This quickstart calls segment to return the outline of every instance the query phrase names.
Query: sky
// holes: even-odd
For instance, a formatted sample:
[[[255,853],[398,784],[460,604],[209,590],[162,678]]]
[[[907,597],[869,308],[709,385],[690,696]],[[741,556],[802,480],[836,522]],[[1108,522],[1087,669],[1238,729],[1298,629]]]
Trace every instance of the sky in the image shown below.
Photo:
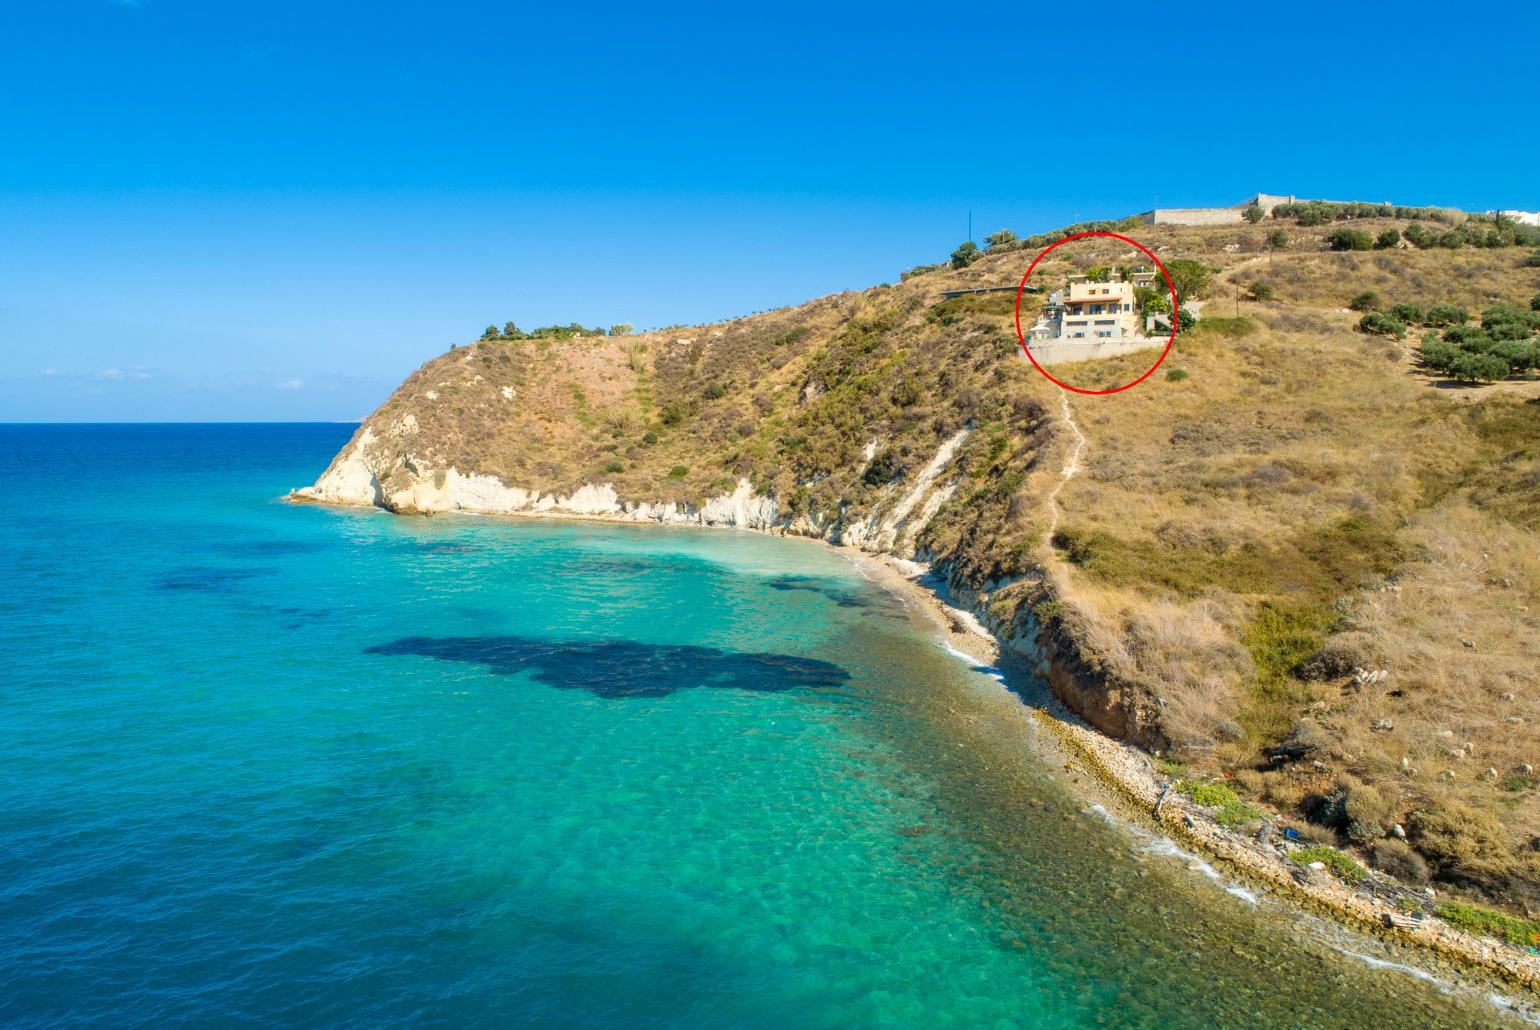
[[[893,280],[906,268],[942,259],[966,237],[1008,227],[1021,234],[1163,206],[1225,206],[1257,193],[1540,211],[1540,107],[1530,51],[1540,20],[1534,5],[1292,4],[1274,14],[1250,4],[689,4],[335,3],[324,0],[0,0],[0,421],[357,420],[418,365],[494,322],[662,325],[717,320]]]

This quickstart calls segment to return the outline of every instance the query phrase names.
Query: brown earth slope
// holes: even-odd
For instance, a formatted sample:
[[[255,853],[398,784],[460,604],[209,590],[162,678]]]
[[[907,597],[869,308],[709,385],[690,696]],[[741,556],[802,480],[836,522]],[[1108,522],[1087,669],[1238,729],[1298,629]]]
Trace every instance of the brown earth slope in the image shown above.
[[[943,290],[1016,283],[1037,249],[991,252],[969,265],[735,321],[631,336],[473,343],[427,362],[369,419],[318,485],[317,496],[411,511],[560,509],[628,518],[693,518],[818,535],[934,561],[1001,636],[1050,665],[1056,689],[1093,723],[1200,773],[1225,774],[1245,798],[1313,818],[1317,834],[1418,880],[1425,859],[1434,877],[1525,907],[1540,905],[1540,695],[1535,691],[1540,644],[1540,382],[1460,386],[1420,373],[1409,339],[1363,335],[1347,301],[1368,289],[1388,302],[1528,305],[1540,282],[1523,249],[1327,252],[1325,228],[1287,226],[1287,248],[1269,246],[1270,220],[1257,226],[1125,229],[1165,259],[1197,259],[1215,271],[1197,327],[1183,334],[1161,371],[1135,389],[1109,396],[1066,396],[1024,362],[1012,323],[1013,293],[942,299]],[[1095,388],[1128,381],[1155,356],[1147,352],[1058,370],[1060,379]],[[1045,277],[1123,257],[1123,245],[1101,240],[1039,271]],[[1075,440],[1067,415],[1084,438],[1074,476],[1064,471]],[[1389,841],[1404,832],[1422,859]],[[1371,233],[1406,223],[1360,220]],[[1245,299],[1259,282],[1275,300]]]

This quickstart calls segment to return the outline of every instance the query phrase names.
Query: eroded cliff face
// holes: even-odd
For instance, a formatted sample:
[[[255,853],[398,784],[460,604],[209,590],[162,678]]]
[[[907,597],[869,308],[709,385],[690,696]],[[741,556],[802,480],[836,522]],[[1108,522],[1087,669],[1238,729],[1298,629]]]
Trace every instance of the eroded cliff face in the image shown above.
[[[937,577],[945,581],[948,602],[973,614],[1005,651],[1024,661],[1068,708],[1105,735],[1153,750],[1167,749],[1171,744],[1164,728],[1160,700],[1151,690],[1120,675],[1084,643],[1084,631],[1062,615],[1063,605],[1051,578],[1039,569],[1023,576],[987,582],[975,589],[957,577],[943,560],[932,566]]]
[[[507,484],[496,476],[435,465],[415,453],[411,445],[419,430],[413,417],[388,422],[378,434],[373,420],[365,424],[314,485],[293,491],[295,499],[347,505],[377,507],[402,515],[458,512],[497,515],[549,515],[664,524],[713,526],[795,534],[908,558],[915,556],[918,537],[939,509],[956,491],[959,472],[954,466],[960,448],[972,430],[962,429],[944,441],[932,458],[911,477],[894,484],[859,515],[843,504],[833,520],[816,513],[787,514],[776,497],[759,494],[749,480],[741,477],[732,491],[713,496],[697,506],[672,500],[621,497],[611,482],[586,483],[566,494]]]

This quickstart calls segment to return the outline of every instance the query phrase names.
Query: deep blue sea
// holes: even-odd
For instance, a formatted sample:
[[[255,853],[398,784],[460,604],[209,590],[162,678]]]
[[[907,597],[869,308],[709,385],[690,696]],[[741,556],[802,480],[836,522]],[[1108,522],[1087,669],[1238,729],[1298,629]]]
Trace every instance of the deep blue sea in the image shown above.
[[[1204,866],[1093,808],[997,678],[944,650],[926,624],[827,548],[745,533],[440,516],[425,519],[284,503],[287,489],[312,482],[354,428],[344,425],[0,427],[11,506],[0,544],[0,1024],[58,1025],[636,1027],[1483,1025],[1500,1018],[1491,1004],[1390,965],[1404,959],[1216,879]]]

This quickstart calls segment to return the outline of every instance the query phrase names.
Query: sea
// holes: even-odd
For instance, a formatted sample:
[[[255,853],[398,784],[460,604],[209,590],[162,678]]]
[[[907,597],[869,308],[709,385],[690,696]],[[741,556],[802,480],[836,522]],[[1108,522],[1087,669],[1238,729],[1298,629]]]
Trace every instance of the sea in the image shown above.
[[[999,675],[946,649],[929,621],[821,544],[744,532],[448,515],[404,518],[377,511],[288,503],[287,490],[311,483],[356,427],[336,424],[0,426],[11,515],[0,537],[0,1017],[6,1027],[114,1026],[773,1027],[1208,1027],[1491,1026],[1515,1017],[1497,1001],[1370,939],[1299,914],[1093,803],[1084,774],[1064,762]]]

